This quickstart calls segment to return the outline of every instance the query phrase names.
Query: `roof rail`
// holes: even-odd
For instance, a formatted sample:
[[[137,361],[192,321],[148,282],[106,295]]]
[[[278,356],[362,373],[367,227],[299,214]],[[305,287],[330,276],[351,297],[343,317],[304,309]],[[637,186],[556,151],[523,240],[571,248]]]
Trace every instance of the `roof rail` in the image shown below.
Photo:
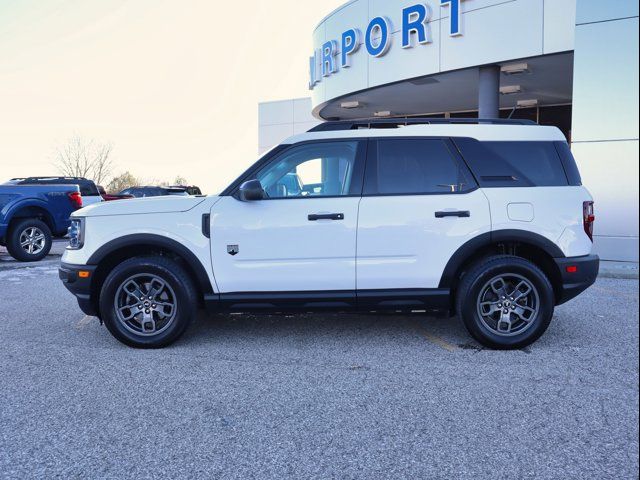
[[[10,180],[21,180],[19,181],[32,180],[88,180],[84,177],[59,176],[33,176],[29,177],[25,177],[13,178]]]
[[[330,121],[317,125],[308,131],[313,132],[336,131],[345,130],[398,128],[411,125],[453,124],[473,124],[506,125],[537,125],[534,121],[521,119],[489,119],[467,118],[436,118],[414,117],[405,117],[407,118],[364,119],[356,120]]]

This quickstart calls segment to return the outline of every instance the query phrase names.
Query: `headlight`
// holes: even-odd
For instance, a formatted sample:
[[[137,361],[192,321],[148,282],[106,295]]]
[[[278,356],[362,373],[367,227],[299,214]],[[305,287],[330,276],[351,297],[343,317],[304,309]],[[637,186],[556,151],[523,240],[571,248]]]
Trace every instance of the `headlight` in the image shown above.
[[[82,248],[84,244],[84,218],[75,218],[71,220],[71,224],[68,229],[69,241],[69,245],[67,248],[71,250],[77,250]]]

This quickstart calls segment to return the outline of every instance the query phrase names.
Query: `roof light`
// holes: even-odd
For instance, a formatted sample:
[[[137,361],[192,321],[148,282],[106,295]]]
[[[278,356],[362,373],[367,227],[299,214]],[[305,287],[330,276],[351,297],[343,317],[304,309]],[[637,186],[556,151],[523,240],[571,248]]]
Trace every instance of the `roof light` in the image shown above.
[[[538,105],[538,100],[536,99],[531,99],[529,100],[519,100],[517,103],[517,108],[530,108],[537,107]]]
[[[348,109],[354,109],[360,107],[360,102],[358,101],[347,101],[341,103],[341,108]]]
[[[512,64],[501,67],[501,71],[503,74],[508,76],[529,73],[531,73],[527,63],[520,63],[518,64]]]
[[[508,95],[520,93],[522,89],[520,85],[512,85],[510,86],[506,86],[500,87],[500,94],[504,95]]]

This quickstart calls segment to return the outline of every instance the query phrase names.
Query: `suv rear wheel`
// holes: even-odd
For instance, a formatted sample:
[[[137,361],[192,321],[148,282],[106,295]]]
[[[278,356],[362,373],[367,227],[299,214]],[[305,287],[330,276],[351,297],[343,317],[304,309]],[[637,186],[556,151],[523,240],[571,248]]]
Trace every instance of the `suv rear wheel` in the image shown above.
[[[32,262],[42,260],[49,252],[52,245],[52,236],[51,231],[46,223],[38,219],[32,218],[20,220],[11,226],[7,239],[7,249],[10,255],[18,261],[27,262]]]
[[[185,331],[196,312],[197,300],[196,290],[188,273],[176,262],[168,258],[159,256],[133,258],[125,261],[116,267],[107,277],[102,287],[99,301],[101,316],[108,330],[121,342],[133,347],[142,348],[161,348],[175,342]]]
[[[484,346],[497,349],[518,349],[529,345],[537,340],[547,329],[552,319],[555,303],[553,288],[545,274],[534,264],[520,257],[508,256],[492,256],[484,259],[473,265],[462,278],[457,294],[457,310],[470,334]]]

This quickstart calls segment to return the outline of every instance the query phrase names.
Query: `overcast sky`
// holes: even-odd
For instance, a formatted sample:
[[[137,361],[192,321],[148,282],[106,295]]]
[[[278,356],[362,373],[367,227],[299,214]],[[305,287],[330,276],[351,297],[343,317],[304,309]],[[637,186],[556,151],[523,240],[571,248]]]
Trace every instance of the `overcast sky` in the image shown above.
[[[312,53],[311,33],[323,17],[346,0],[248,0],[242,3],[219,0],[0,0],[0,181],[16,176],[57,174],[52,164],[56,148],[75,135],[113,144],[118,173],[127,170],[146,179],[172,179],[179,174],[211,194],[219,190],[257,159],[257,103],[264,101],[308,96],[308,58]],[[250,11],[236,9],[240,5],[251,5]]]

